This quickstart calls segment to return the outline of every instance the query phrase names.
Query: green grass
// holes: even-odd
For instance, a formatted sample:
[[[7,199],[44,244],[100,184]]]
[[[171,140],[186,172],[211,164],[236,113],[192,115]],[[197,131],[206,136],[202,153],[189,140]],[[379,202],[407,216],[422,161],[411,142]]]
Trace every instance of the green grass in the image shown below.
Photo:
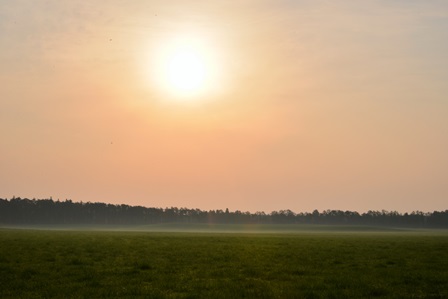
[[[444,231],[367,231],[355,230],[329,231],[325,229],[278,234],[270,233],[224,233],[76,231],[58,231],[2,229],[0,233],[0,298],[244,298],[448,298],[448,234]]]

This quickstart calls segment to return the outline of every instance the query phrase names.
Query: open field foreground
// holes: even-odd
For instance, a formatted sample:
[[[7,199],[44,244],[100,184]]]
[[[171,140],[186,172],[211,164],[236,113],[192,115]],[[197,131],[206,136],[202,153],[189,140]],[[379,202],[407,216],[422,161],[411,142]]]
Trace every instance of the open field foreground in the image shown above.
[[[225,233],[117,231],[34,230],[0,229],[0,298],[239,298],[448,298],[448,233],[444,231],[299,231],[295,233]]]

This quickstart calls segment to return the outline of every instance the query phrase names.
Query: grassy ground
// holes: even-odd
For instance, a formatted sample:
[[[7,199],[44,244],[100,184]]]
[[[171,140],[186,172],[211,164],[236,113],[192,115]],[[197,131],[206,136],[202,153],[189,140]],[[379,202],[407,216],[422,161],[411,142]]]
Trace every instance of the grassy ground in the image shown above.
[[[448,236],[447,232],[411,231],[385,231],[337,230],[299,231],[293,234],[253,233],[239,234],[235,233],[137,232],[14,230],[4,228],[0,233],[0,298],[217,298],[448,298]]]

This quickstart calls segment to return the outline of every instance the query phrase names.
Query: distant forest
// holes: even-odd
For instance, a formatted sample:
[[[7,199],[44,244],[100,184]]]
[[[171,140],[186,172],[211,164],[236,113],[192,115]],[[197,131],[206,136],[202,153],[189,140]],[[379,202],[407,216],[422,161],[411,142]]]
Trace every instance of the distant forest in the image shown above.
[[[151,208],[140,206],[118,205],[95,202],[74,202],[70,200],[60,201],[51,199],[31,199],[15,197],[9,200],[0,198],[0,225],[65,225],[69,224],[96,225],[136,225],[170,223],[199,223],[234,224],[314,224],[337,225],[359,225],[405,227],[420,228],[448,228],[448,210],[426,213],[418,211],[402,214],[395,211],[370,211],[361,214],[353,211],[330,210],[296,213],[290,210],[274,211],[268,214],[264,212],[252,213],[248,212],[223,210],[213,210],[205,211],[198,209],[179,208],[175,207],[167,208]]]

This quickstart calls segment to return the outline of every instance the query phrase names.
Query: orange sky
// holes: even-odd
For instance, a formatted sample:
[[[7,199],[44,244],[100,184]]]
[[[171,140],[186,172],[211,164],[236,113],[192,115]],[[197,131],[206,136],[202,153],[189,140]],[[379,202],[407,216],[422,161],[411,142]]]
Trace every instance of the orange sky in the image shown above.
[[[316,209],[426,211],[447,209],[448,147],[448,3],[441,1],[337,1],[254,1],[213,3],[209,1],[110,1],[104,2],[7,0],[0,4],[0,197],[9,198],[13,196],[94,201],[161,207],[179,207],[260,211],[288,209],[298,212]],[[215,86],[202,94],[181,101],[158,86],[157,51],[171,39],[187,34],[204,42],[219,71]]]

